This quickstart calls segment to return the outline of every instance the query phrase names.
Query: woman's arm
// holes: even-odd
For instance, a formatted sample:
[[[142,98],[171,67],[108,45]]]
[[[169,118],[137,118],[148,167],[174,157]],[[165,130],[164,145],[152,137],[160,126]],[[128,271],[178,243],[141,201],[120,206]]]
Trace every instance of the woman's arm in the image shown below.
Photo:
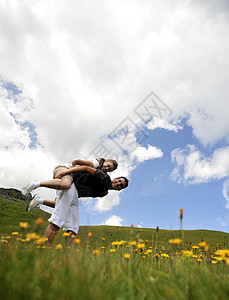
[[[83,166],[78,166],[68,169],[67,169],[56,176],[55,178],[60,179],[64,176],[71,173],[76,172],[85,172],[91,175],[94,175],[96,173],[96,169],[88,166],[82,165]]]

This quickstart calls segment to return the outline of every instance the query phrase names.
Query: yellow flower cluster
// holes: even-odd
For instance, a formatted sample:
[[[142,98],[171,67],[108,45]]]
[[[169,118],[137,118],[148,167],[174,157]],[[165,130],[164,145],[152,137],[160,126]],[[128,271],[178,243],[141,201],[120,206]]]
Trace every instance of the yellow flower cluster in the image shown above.
[[[101,243],[98,247],[98,249],[93,249],[93,239],[87,239],[87,244],[81,243],[80,239],[76,237],[73,233],[66,232],[62,234],[65,237],[73,237],[73,243],[71,247],[75,247],[75,251],[82,253],[81,249],[86,249],[86,251],[92,255],[101,257],[108,253],[114,253],[110,256],[116,258],[119,256],[123,258],[126,262],[139,256],[147,261],[151,259],[159,261],[175,261],[179,262],[187,260],[190,262],[199,263],[203,261],[210,263],[213,265],[222,262],[227,265],[229,265],[229,249],[220,249],[214,252],[209,250],[209,247],[205,241],[200,242],[198,245],[194,245],[187,243],[186,249],[181,250],[180,247],[170,247],[170,251],[169,253],[161,241],[159,245],[161,249],[157,249],[157,245],[153,242],[151,248],[149,241],[139,237],[137,241],[133,240],[127,241],[123,240],[119,241],[117,240],[111,243],[110,247],[104,243],[105,238],[101,238],[99,239]],[[24,230],[30,226],[27,222],[20,222],[19,225],[22,230],[19,232],[13,232],[8,236],[1,236],[0,243],[4,247],[8,247],[9,243],[14,243],[17,241],[21,243],[26,243],[24,247],[28,248],[31,243],[38,247],[36,248],[45,249],[48,238],[41,237],[34,232],[25,234]],[[177,246],[182,243],[182,239],[178,238],[169,239],[169,244]],[[63,245],[59,243],[53,247],[54,249],[59,250],[63,249]],[[39,219],[34,223],[37,225],[42,224],[43,219]],[[93,235],[89,231],[88,236],[89,238]],[[36,227],[36,233],[38,228]],[[70,246],[65,247],[70,248]]]
[[[215,259],[217,261],[222,261],[226,263],[228,266],[229,264],[229,250],[227,249],[222,250],[224,249],[220,250],[218,250],[213,254],[217,255],[212,258]]]
[[[170,238],[169,243],[175,245],[178,245],[183,241],[179,238],[174,238],[176,239],[171,239]]]
[[[183,256],[188,257],[194,256],[193,255],[193,251],[185,250],[182,251],[183,255]]]
[[[44,244],[49,240],[47,239],[48,238],[42,237],[38,239],[37,242],[38,245]]]

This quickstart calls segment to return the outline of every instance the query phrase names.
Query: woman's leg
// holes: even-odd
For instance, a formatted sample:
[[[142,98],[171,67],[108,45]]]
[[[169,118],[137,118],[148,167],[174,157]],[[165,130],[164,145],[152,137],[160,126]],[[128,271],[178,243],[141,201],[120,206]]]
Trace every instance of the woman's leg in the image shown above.
[[[57,166],[53,171],[53,179],[44,181],[38,181],[36,180],[30,183],[23,187],[22,192],[23,195],[27,195],[35,189],[39,187],[45,187],[54,189],[59,190],[68,190],[71,186],[73,179],[73,178],[71,174],[68,174],[64,176],[60,179],[54,178],[58,175],[63,171],[65,171],[67,168],[63,166]]]
[[[39,187],[45,187],[54,189],[59,190],[67,190],[71,187],[72,181],[72,177],[67,175],[68,176],[65,176],[61,179],[53,179],[45,181],[34,181],[24,187],[23,186],[22,193],[23,195],[27,195],[33,191],[35,189]]]
[[[54,189],[59,190],[66,190],[70,188],[72,183],[72,180],[69,178],[63,178],[61,179],[55,179],[44,181],[40,181],[40,187],[45,187]]]

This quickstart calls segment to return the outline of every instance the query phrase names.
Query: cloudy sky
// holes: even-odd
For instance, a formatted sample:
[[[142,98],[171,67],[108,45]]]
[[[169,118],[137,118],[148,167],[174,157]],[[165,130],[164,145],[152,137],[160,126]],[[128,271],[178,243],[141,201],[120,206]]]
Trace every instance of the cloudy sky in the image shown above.
[[[52,178],[52,169],[58,164],[77,158],[97,157],[116,158],[119,162],[118,170],[110,174],[112,178],[122,174],[129,177],[130,183],[128,188],[120,193],[112,192],[105,198],[80,201],[80,225],[112,225],[135,226],[151,228],[179,229],[178,216],[179,208],[184,208],[184,228],[229,231],[229,87],[228,83],[229,73],[229,4],[228,0],[125,1],[21,0],[0,0],[0,135],[0,186],[20,189],[33,179],[43,180]],[[54,190],[40,188],[35,192],[47,198],[54,198]]]

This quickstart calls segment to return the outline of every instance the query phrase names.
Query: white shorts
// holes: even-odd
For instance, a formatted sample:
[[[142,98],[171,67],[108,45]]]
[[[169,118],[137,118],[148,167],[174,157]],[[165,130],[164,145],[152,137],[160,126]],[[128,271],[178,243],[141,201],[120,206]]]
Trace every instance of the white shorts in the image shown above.
[[[70,189],[66,190],[64,190],[58,202],[55,207],[53,214],[51,216],[48,221],[52,223],[60,228],[64,225],[63,230],[66,231],[72,231],[76,234],[78,233],[79,227],[79,220],[78,199],[78,193],[76,189],[74,184],[72,184]]]

